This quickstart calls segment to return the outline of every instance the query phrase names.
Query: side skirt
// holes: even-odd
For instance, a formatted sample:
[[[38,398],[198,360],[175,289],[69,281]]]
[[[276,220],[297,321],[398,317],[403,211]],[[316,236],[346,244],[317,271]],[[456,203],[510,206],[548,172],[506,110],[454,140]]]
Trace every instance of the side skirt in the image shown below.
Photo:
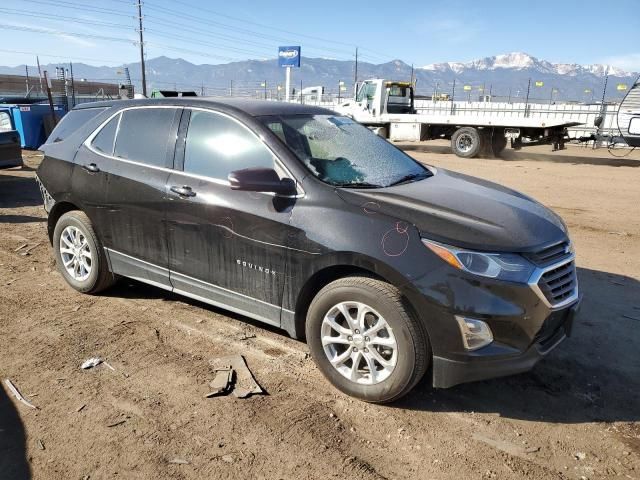
[[[105,247],[105,250],[113,273],[164,289],[219,308],[221,308],[280,328],[281,307],[196,279],[138,259]]]

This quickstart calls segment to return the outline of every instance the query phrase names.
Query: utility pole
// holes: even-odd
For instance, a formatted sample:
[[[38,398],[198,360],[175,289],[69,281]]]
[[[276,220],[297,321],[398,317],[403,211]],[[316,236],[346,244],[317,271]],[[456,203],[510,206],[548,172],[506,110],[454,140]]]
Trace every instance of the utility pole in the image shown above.
[[[600,114],[598,115],[601,119],[600,126],[597,127],[596,136],[598,140],[594,141],[593,149],[599,148],[602,144],[601,134],[602,134],[604,122],[606,115],[606,107],[605,102],[606,96],[606,92],[608,80],[608,68],[605,72],[604,84],[601,103]]]
[[[144,51],[143,32],[143,28],[142,5],[142,0],[138,0],[137,3],[138,12],[139,28],[139,36],[140,52],[141,68],[142,92],[145,97],[147,96],[146,76],[145,67]]]
[[[267,100],[267,82],[266,78],[263,85],[264,87],[264,100]]]
[[[411,72],[410,83],[413,84],[414,82],[414,66],[412,62],[411,67]]]
[[[529,117],[529,111],[528,113],[529,103],[528,105],[530,90],[531,82],[531,78],[529,78],[528,83],[526,98],[525,105],[525,111],[524,115],[525,117]]]
[[[354,80],[354,84],[357,90],[358,74],[358,47],[356,47],[355,54],[355,61]]]
[[[39,77],[40,87],[40,92],[42,95],[43,91],[42,74],[41,66],[40,65],[39,58],[37,55],[36,60],[37,58],[37,65]]]
[[[43,74],[44,76],[45,85],[52,118],[52,123],[54,127],[55,127],[57,123],[57,119],[55,113],[51,91],[50,85],[50,81],[47,76],[47,71],[45,70]]]
[[[73,66],[71,61],[70,63],[70,74],[71,80],[72,100],[72,106],[75,107],[76,105],[76,98],[75,87],[73,71]]]
[[[454,78],[452,90],[451,103],[451,114],[453,114],[455,109],[455,91],[456,79]]]

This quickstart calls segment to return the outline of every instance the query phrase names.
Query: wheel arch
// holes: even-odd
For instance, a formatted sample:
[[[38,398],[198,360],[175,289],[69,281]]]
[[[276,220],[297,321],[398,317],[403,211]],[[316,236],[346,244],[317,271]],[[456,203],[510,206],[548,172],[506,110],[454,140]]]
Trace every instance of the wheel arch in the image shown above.
[[[56,224],[61,216],[70,211],[77,210],[82,210],[78,206],[71,202],[67,201],[63,201],[59,202],[56,202],[50,211],[48,215],[47,226],[47,231],[49,240],[52,245],[53,243],[53,236]]]
[[[388,283],[399,289],[403,297],[417,319],[423,323],[418,314],[418,309],[407,290],[408,282],[401,274],[389,266],[365,256],[357,256],[353,259],[353,254],[349,254],[350,260],[343,259],[334,263],[324,265],[316,270],[306,281],[299,291],[296,297],[294,320],[294,331],[292,336],[303,341],[305,337],[305,326],[309,307],[313,299],[322,288],[332,282],[344,277],[357,275],[371,277]]]

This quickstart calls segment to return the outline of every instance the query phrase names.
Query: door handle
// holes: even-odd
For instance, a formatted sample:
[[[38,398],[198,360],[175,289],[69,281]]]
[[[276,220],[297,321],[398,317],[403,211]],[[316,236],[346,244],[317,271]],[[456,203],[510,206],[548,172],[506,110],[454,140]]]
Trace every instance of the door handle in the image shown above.
[[[187,186],[171,186],[170,189],[173,192],[183,197],[192,197],[196,196],[196,194],[192,189],[191,187]]]
[[[83,165],[83,168],[88,171],[91,172],[99,172],[100,170],[98,166],[94,163],[90,163],[90,164]]]

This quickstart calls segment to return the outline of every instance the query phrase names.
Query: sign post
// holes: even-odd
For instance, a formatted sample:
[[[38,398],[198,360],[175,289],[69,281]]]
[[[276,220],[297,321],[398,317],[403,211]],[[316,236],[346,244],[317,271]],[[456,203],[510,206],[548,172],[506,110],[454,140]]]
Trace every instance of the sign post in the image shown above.
[[[290,101],[291,85],[291,68],[300,68],[301,46],[279,46],[278,57],[279,67],[286,67],[285,88],[285,101]]]

